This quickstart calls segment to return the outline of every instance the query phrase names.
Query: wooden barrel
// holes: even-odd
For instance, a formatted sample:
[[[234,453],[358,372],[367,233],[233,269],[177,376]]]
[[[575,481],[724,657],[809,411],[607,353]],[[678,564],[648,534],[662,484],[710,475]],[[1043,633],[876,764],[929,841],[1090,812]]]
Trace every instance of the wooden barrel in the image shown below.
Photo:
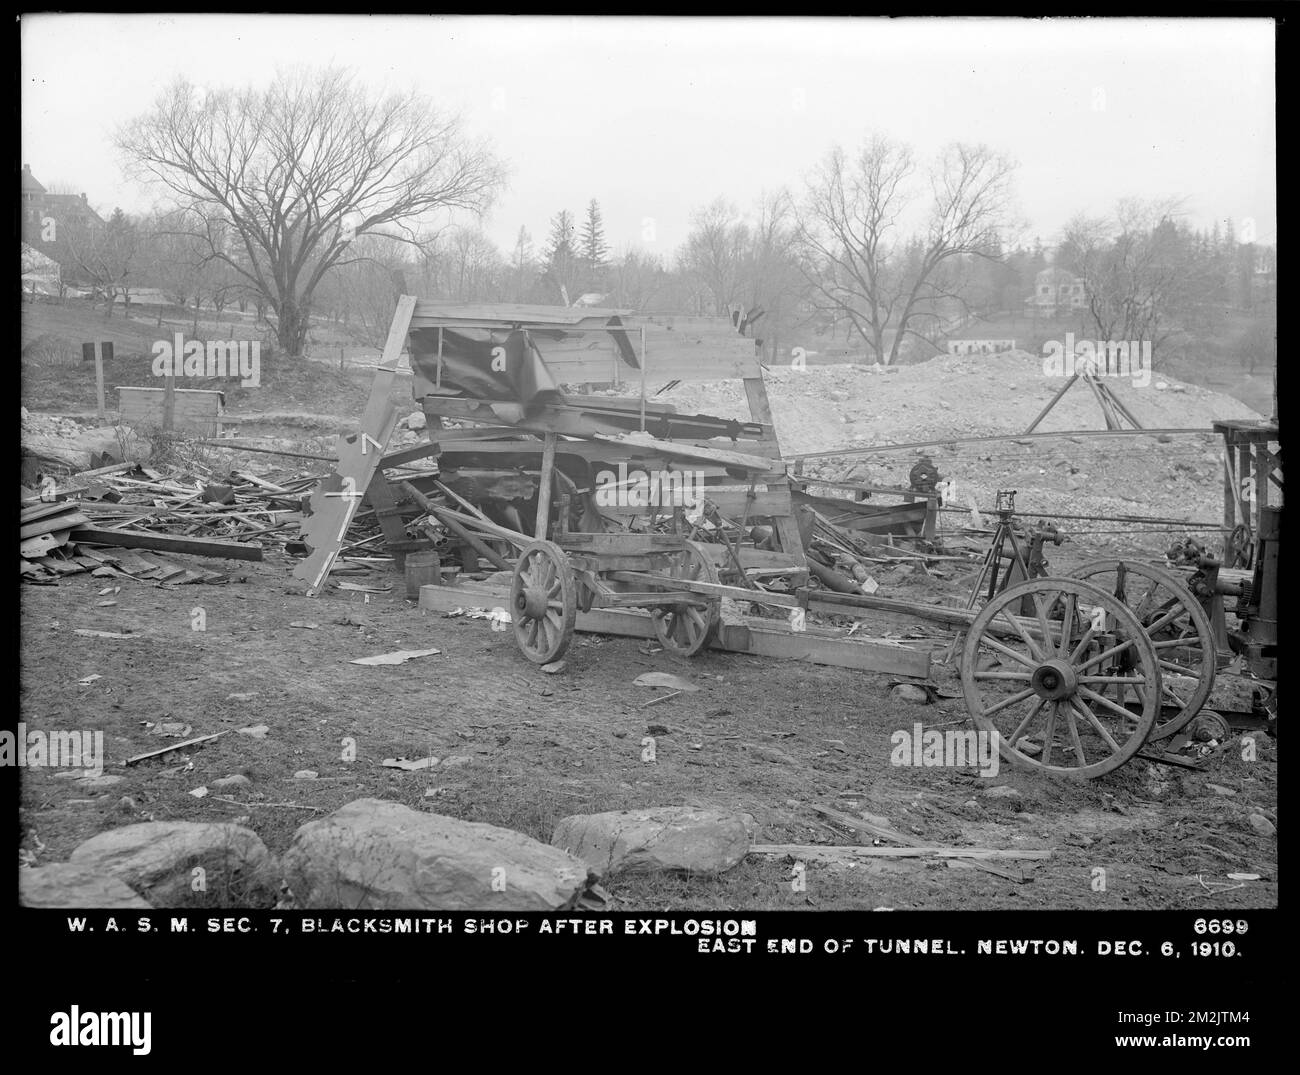
[[[407,554],[405,561],[405,572],[407,597],[418,602],[421,585],[437,585],[440,581],[440,562],[438,554],[432,551],[418,551]]]

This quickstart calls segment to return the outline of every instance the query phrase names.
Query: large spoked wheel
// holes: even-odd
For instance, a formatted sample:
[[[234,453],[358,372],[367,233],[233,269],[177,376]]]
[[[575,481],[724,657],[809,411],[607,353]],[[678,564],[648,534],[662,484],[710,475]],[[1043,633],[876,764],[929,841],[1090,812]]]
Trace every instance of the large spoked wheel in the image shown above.
[[[546,664],[556,660],[568,649],[573,633],[577,608],[576,592],[577,584],[563,550],[551,541],[538,540],[525,547],[515,566],[510,593],[510,608],[517,645],[525,657],[533,663]]]
[[[1180,577],[1163,568],[1123,560],[1109,559],[1087,563],[1069,572],[1067,576],[1091,582],[1122,600],[1141,622],[1157,651],[1161,672],[1161,709],[1150,737],[1154,740],[1165,739],[1184,728],[1200,711],[1213,688],[1216,674],[1216,653],[1210,619]]]
[[[1157,652],[1137,617],[1122,601],[1094,584],[1075,579],[1043,578],[1026,581],[994,596],[976,616],[965,643],[961,673],[963,692],[971,717],[979,730],[995,735],[1000,755],[1013,765],[1083,780],[1102,776],[1128,761],[1145,743],[1158,717],[1161,679]],[[1033,616],[1016,615],[1024,606],[1033,609]]]
[[[657,638],[665,648],[682,656],[692,656],[707,646],[717,632],[720,621],[720,597],[699,594],[698,600],[692,602],[658,606],[651,609],[652,621]],[[695,582],[717,583],[719,578],[716,566],[697,542],[686,541],[683,552],[672,554],[668,574],[684,583]]]

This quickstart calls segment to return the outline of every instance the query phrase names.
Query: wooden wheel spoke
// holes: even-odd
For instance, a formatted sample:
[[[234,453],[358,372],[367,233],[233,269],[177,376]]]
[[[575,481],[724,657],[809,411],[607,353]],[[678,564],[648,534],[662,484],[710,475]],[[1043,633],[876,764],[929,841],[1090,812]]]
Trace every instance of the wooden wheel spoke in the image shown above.
[[[1020,636],[1033,657],[1039,662],[1045,659],[1035,642],[1018,619],[1010,613],[1008,607],[1004,605],[999,611],[1008,621]],[[989,642],[987,638],[982,641]]]
[[[1134,639],[1130,638],[1124,640],[1119,644],[1079,664],[1080,670],[1090,667],[1107,659],[1113,657],[1135,645]]]
[[[1179,615],[1185,614],[1185,610],[1180,605],[1166,613],[1158,619],[1149,624],[1144,624],[1146,630],[1149,635],[1155,635],[1166,626],[1178,618]]]
[[[1053,701],[1047,717],[1047,721],[1044,733],[1042,760],[1041,765],[1050,767],[1050,758],[1055,730],[1056,720],[1059,710],[1060,701]]]
[[[1028,688],[1005,698],[992,706],[984,708],[982,714],[986,718],[1001,710],[1020,703],[1035,694],[1034,688]]]
[[[1043,642],[1050,656],[1055,656],[1057,649],[1052,640],[1052,634],[1050,625],[1046,615],[1045,600],[1041,599],[1038,594],[1033,594],[1032,598],[1038,623],[1043,637]]]
[[[1085,687],[1080,687],[1080,693],[1085,695],[1101,707],[1128,720],[1137,720],[1137,715],[1100,694]]]
[[[1066,709],[1065,714],[1072,745],[1081,767],[1087,766],[1088,762],[1083,747],[1075,719],[1075,700],[1071,699],[1070,704]]]
[[[1076,698],[1074,702],[1080,712],[1111,749],[1111,753],[1119,753],[1122,749],[1109,732],[1092,711],[1087,704]]]
[[[1128,676],[1114,676],[1095,675],[1091,676],[1082,676],[1078,677],[1078,683],[1095,684],[1139,684],[1145,681],[1140,678]]]
[[[1153,646],[1158,650],[1173,648],[1192,650],[1202,650],[1200,638],[1192,636],[1185,636],[1177,638],[1153,641]]]
[[[1058,649],[1059,653],[1065,653],[1074,624],[1077,608],[1077,595],[1071,593],[1068,597],[1062,623],[1062,629]]]
[[[974,671],[973,678],[981,680],[992,680],[1005,681],[1028,682],[1032,676],[1027,672],[1006,672],[984,671]]]
[[[1095,635],[1095,631],[1090,622],[1089,626],[1074,649],[1067,658],[1068,662],[1073,665],[1077,663],[1081,655],[1092,641]]]
[[[1017,745],[1038,714],[1047,703],[1046,699],[1039,698],[1029,712],[1015,728],[1009,738],[1012,748],[1018,749]]]
[[[1138,617],[1140,621],[1144,621],[1146,615],[1151,606],[1154,602],[1155,594],[1161,589],[1158,582],[1153,586],[1149,586],[1135,604],[1126,602]]]
[[[1004,656],[1008,657],[1029,668],[1037,667],[1038,662],[1016,651],[995,638],[988,636],[981,640],[983,644],[988,646],[995,651]]]

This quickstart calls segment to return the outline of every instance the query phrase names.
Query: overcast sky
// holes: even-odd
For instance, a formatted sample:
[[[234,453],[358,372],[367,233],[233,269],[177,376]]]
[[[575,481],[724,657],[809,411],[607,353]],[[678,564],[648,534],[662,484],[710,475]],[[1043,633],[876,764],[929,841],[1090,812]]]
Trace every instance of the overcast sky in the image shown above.
[[[1050,244],[1074,212],[1106,213],[1121,196],[1185,196],[1192,223],[1252,219],[1261,242],[1275,242],[1274,29],[1267,20],[757,19],[37,15],[22,19],[22,158],[41,181],[71,184],[101,209],[146,210],[153,198],[124,179],[111,136],[117,124],[147,110],[164,87],[180,74],[203,86],[263,84],[284,64],[345,64],[376,89],[416,89],[463,115],[470,132],[487,137],[512,167],[511,182],[485,226],[507,251],[522,223],[541,250],[552,214],[567,207],[580,219],[591,197],[602,203],[608,241],[617,251],[630,243],[667,255],[686,237],[691,212],[722,194],[745,209],[765,190],[799,186],[809,167],[835,143],[853,146],[870,130],[882,130],[929,156],[950,141],[984,142],[1017,158],[1021,210],[1034,234]],[[653,242],[642,241],[646,220],[654,220]]]

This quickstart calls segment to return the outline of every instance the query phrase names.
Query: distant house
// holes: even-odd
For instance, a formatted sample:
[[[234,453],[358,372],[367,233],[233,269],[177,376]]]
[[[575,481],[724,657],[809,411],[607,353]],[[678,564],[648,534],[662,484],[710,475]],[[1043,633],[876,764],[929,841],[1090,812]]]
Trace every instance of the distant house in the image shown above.
[[[1033,294],[1025,300],[1025,309],[1027,314],[1046,317],[1060,316],[1087,307],[1086,289],[1083,280],[1067,270],[1050,267],[1036,274]]]
[[[105,223],[88,203],[87,194],[51,194],[34,176],[29,165],[24,164],[21,178],[22,237],[26,242],[46,244],[58,241],[57,228],[83,226],[92,231],[104,227]],[[47,220],[53,221],[56,230],[54,240],[46,239],[43,234]]]
[[[949,339],[945,340],[947,354],[955,355],[994,354],[1014,350],[1017,342],[1013,339]]]

